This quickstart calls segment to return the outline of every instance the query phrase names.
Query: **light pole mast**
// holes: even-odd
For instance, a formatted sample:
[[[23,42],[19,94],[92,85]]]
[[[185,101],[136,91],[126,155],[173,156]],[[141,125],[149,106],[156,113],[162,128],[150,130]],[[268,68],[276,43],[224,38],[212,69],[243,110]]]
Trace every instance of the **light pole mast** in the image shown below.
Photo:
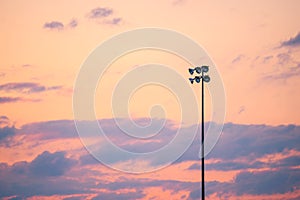
[[[209,71],[209,67],[207,66],[203,66],[201,67],[197,67],[193,69],[191,68],[190,67],[189,72],[192,76],[195,70],[198,73],[196,74],[201,74],[201,76],[196,76],[193,78],[189,78],[189,79],[192,85],[194,82],[199,83],[201,80],[201,120],[202,118],[201,127],[201,156],[202,162],[201,169],[202,179],[201,183],[202,187],[202,200],[205,200],[205,179],[204,174],[205,176],[204,169],[205,164],[204,161],[205,161],[204,158],[204,82],[208,82],[210,81],[210,77],[207,75],[205,75],[203,74]]]

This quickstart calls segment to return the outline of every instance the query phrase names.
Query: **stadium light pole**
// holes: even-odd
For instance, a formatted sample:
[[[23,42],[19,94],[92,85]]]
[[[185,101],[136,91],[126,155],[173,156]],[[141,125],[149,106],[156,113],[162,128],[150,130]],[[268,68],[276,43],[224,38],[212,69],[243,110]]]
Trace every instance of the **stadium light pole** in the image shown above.
[[[202,67],[189,68],[188,72],[192,75],[193,75],[195,71],[198,75],[194,76],[194,78],[189,78],[189,79],[192,85],[194,82],[199,83],[201,82],[201,97],[202,101],[201,105],[202,109],[201,114],[202,121],[201,136],[201,145],[202,150],[201,151],[202,163],[201,167],[202,175],[202,182],[201,180],[202,188],[202,200],[205,200],[205,190],[204,165],[204,82],[209,82],[210,80],[210,76],[203,74],[206,73],[209,71],[209,66],[200,66]]]

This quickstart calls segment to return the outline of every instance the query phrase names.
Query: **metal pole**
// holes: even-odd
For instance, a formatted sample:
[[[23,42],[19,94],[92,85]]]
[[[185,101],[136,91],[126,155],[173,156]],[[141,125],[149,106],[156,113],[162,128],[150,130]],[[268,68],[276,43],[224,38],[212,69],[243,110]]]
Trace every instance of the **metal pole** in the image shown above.
[[[202,98],[202,127],[201,131],[202,130],[201,140],[202,148],[202,152],[201,150],[202,154],[202,200],[205,200],[205,190],[204,173],[204,79],[203,81],[204,74],[202,70],[202,81],[201,79],[202,83],[201,82],[202,86],[202,96],[201,94]]]

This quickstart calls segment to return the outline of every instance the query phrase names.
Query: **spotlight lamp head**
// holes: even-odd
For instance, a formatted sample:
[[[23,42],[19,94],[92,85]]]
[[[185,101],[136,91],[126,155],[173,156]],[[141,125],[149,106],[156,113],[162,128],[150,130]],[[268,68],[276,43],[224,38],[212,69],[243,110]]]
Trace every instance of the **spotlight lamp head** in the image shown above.
[[[194,69],[190,68],[189,67],[189,72],[192,76],[194,72]]]
[[[200,66],[193,68],[189,68],[188,70],[191,75],[193,75],[196,70],[196,73],[200,75],[195,75],[193,78],[189,78],[189,82],[190,81],[192,85],[194,82],[199,83],[201,82],[201,78],[203,82],[210,82],[210,77],[207,75],[202,74],[205,73],[209,71],[209,66],[203,65],[205,66],[198,67]]]
[[[202,66],[202,71],[205,73],[209,71],[209,66]]]
[[[196,67],[195,69],[198,74],[202,73],[201,72],[201,67]]]
[[[210,82],[210,77],[207,75],[206,75],[202,77],[203,81],[206,82]]]

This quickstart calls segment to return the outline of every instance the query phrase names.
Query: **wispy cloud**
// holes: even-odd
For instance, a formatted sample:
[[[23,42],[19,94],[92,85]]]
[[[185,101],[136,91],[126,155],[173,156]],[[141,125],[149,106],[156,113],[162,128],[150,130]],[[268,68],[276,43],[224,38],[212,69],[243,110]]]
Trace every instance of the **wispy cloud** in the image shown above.
[[[292,59],[290,53],[287,53],[286,52],[282,53],[277,54],[277,56],[276,56],[278,60],[278,64],[282,66],[290,63],[291,61],[292,63]]]
[[[300,44],[300,31],[296,36],[292,37],[288,40],[282,42],[281,45],[281,46],[285,46],[292,47],[299,46]]]
[[[41,100],[39,99],[24,98],[22,97],[2,97],[4,96],[0,97],[0,104],[10,103],[19,102],[37,102]]]
[[[0,104],[9,103],[20,101],[24,100],[23,99],[19,97],[0,97]]]
[[[43,28],[53,30],[63,30],[64,28],[64,24],[62,22],[56,21],[52,21],[50,22],[46,22],[43,26]]]
[[[120,23],[122,20],[122,18],[114,18],[110,20],[105,20],[106,25],[107,24],[116,25],[120,24]]]
[[[72,19],[71,19],[69,23],[65,24],[62,22],[58,21],[54,21],[46,22],[43,26],[44,29],[54,30],[58,30],[59,31],[64,30],[68,28],[74,28],[78,26],[78,20],[74,18]]]
[[[25,68],[32,67],[34,66],[30,64],[29,64],[24,64],[21,66]]]
[[[102,24],[114,25],[118,25],[121,23],[122,19],[121,17],[113,17],[114,11],[112,8],[98,7],[93,9],[87,14],[87,18],[94,20],[99,23]]]
[[[262,59],[263,64],[264,63],[268,63],[273,57],[272,55],[267,55],[269,56],[264,56]]]
[[[2,127],[9,126],[11,123],[10,119],[6,116],[2,115],[1,117],[0,115],[0,129]],[[1,137],[1,132],[0,134],[0,139]]]
[[[234,64],[240,62],[244,57],[245,59],[245,55],[241,54],[239,55],[233,59],[231,63]]]
[[[269,53],[266,55],[258,57],[253,61],[253,65],[255,65],[268,69],[261,76],[261,80],[264,81],[272,82],[272,80],[275,84],[277,81],[281,81],[285,82],[289,79],[296,77],[300,75],[300,62],[299,58],[294,55],[297,55],[297,51],[295,51],[295,49],[288,48],[290,49],[280,49],[276,48],[275,52]]]
[[[8,117],[6,116],[0,116],[0,120],[8,120]]]
[[[245,106],[241,106],[239,109],[238,114],[243,114],[241,113],[245,112],[246,109]]]
[[[300,76],[300,63],[298,63],[297,66],[288,68],[284,68],[286,69],[282,72],[280,73],[275,73],[268,75],[266,75],[262,78],[265,80],[281,80],[285,81],[291,78],[295,77]]]
[[[6,93],[16,93],[27,94],[27,95],[35,93],[39,93],[54,90],[59,90],[63,87],[61,86],[52,86],[48,87],[38,84],[40,83],[28,82],[19,82],[17,83],[13,82],[11,83],[7,83],[0,85],[0,92],[2,91]],[[40,99],[32,98],[33,97],[7,96],[1,96],[0,99],[0,104],[10,103],[21,102],[36,102],[40,101]]]
[[[73,19],[68,23],[68,27],[74,28],[78,26],[78,20],[77,19]]]
[[[10,92],[17,91],[15,92],[28,93],[36,93],[43,92],[49,90],[57,90],[62,88],[62,86],[54,86],[48,87],[38,84],[40,83],[28,82],[21,82],[15,83],[17,82],[11,82],[13,83],[8,83],[0,85],[0,91]]]
[[[88,15],[88,18],[95,19],[104,18],[109,16],[113,14],[113,10],[110,8],[108,8],[98,7],[93,9],[88,13],[87,17]]]

